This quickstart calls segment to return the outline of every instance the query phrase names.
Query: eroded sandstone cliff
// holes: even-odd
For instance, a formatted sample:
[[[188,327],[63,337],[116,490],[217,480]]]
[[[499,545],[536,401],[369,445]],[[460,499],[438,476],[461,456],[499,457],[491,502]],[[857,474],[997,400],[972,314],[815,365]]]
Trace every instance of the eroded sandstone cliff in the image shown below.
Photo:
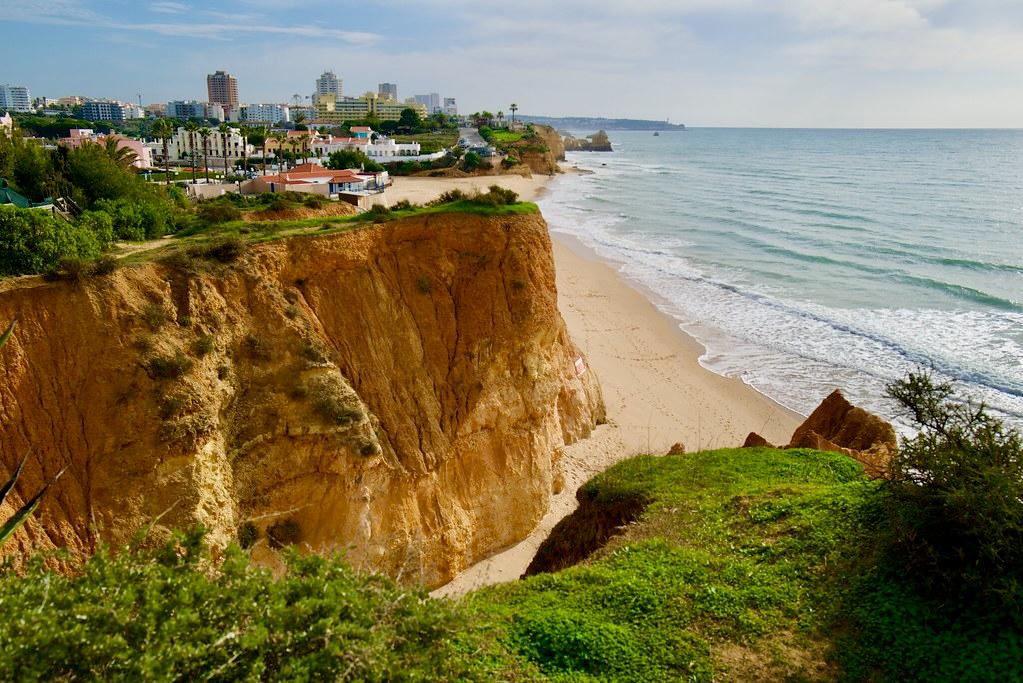
[[[141,264],[83,284],[22,279],[0,287],[0,320],[19,319],[16,335],[0,355],[0,458],[8,472],[22,454],[32,451],[18,490],[27,494],[63,466],[69,470],[6,552],[64,546],[76,554],[88,553],[100,542],[123,543],[144,526],[154,525],[156,535],[202,523],[216,545],[241,535],[269,560],[270,546],[293,542],[317,552],[344,551],[353,564],[438,585],[469,564],[527,534],[544,513],[559,471],[560,446],[586,436],[604,412],[594,374],[577,374],[578,357],[557,309],[553,262],[546,226],[539,214],[501,217],[438,213],[342,234],[280,240],[251,248],[233,266],[201,267],[186,262]]]

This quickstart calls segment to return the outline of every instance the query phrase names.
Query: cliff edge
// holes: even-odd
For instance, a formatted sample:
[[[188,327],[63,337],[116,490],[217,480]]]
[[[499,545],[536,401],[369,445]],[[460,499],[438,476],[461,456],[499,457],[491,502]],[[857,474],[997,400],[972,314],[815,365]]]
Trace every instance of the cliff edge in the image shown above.
[[[0,355],[0,458],[9,472],[25,452],[32,452],[17,491],[31,492],[63,466],[69,469],[6,552],[62,547],[81,557],[103,542],[119,545],[150,524],[158,537],[172,529],[203,524],[216,546],[237,537],[269,562],[275,548],[293,543],[314,552],[343,551],[352,564],[437,586],[467,566],[526,535],[543,515],[559,473],[559,448],[587,435],[605,413],[595,375],[579,371],[581,354],[569,338],[557,308],[554,267],[546,225],[539,214],[495,216],[447,213],[415,217],[341,234],[279,240],[252,247],[234,265],[210,265],[182,259],[133,266],[80,284],[25,278],[0,284],[0,320],[19,319],[17,333]]]

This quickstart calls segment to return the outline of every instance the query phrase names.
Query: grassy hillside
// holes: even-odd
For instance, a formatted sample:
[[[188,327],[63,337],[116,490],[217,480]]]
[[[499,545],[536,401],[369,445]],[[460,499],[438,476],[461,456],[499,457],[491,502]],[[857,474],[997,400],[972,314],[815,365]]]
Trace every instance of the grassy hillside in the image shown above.
[[[41,563],[21,578],[9,571],[1,578],[0,677],[153,678],[401,680],[701,681],[720,680],[1019,680],[1023,673],[1018,617],[948,600],[927,601],[914,592],[897,564],[883,557],[877,539],[883,534],[877,484],[865,480],[857,463],[840,455],[805,450],[729,449],[681,456],[639,457],[621,463],[588,482],[580,493],[585,514],[599,518],[602,510],[627,511],[637,519],[580,565],[480,591],[458,602],[431,600],[421,590],[401,588],[385,578],[357,576],[337,560],[291,558],[289,575],[279,580],[249,566],[242,551],[232,550],[219,570],[213,570],[193,535],[158,551],[97,556],[77,578],[50,574]]]
[[[841,455],[803,450],[731,449],[674,457],[640,457],[621,463],[585,484],[580,495],[585,507],[620,509],[637,500],[646,505],[643,515],[581,566],[478,592],[468,601],[481,615],[499,619],[501,638],[509,650],[539,667],[551,680],[675,681],[686,680],[1016,680],[1023,678],[1020,632],[1011,615],[1001,615],[950,600],[926,601],[907,583],[899,565],[884,558],[878,539],[884,532],[877,484],[865,480],[858,464]]]

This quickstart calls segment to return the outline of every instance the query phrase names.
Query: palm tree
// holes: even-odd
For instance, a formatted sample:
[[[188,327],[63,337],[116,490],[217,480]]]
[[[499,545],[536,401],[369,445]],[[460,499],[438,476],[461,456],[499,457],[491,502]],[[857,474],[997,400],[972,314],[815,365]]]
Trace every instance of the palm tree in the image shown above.
[[[242,125],[239,129],[239,131],[241,138],[241,152],[243,164],[242,169],[243,175],[247,176],[248,170],[248,165],[247,148],[250,136],[253,132],[251,127]]]
[[[196,184],[196,171],[195,136],[196,132],[199,128],[198,124],[191,120],[186,122],[184,127],[189,136],[189,144],[192,172],[192,183]]]
[[[271,136],[278,144],[275,154],[278,164],[278,172],[282,172],[284,170],[283,165],[283,158],[284,148],[287,142],[288,138],[286,133],[281,131],[271,133]]]
[[[202,149],[204,165],[204,171],[206,182],[209,183],[209,170],[207,160],[207,150],[208,152],[207,143],[209,138],[213,132],[209,127],[202,127],[198,132],[199,135],[202,141]]]
[[[512,124],[516,123],[515,122],[515,113],[516,113],[518,109],[518,105],[514,103],[512,103],[509,108],[512,114]]]
[[[224,173],[224,179],[226,183],[228,173],[228,135],[234,130],[231,126],[225,122],[218,125],[218,130],[221,134],[223,143]]]
[[[308,152],[311,140],[311,136],[307,133],[299,136],[299,142],[302,152],[303,163],[307,163]]]
[[[267,127],[261,127],[257,136],[260,141],[261,148],[262,170],[262,174],[266,176],[266,165],[267,143],[270,136],[270,133]]]
[[[497,113],[496,117],[498,121],[498,126],[502,128],[503,121],[505,117],[504,116],[504,112],[499,110]]]
[[[104,139],[103,144],[106,154],[121,168],[126,170],[132,166],[137,160],[138,156],[133,150],[128,147],[120,147],[121,137],[114,135],[109,135]]]
[[[168,146],[169,140],[175,133],[175,126],[167,119],[160,119],[153,125],[153,134],[163,141],[163,150],[165,169],[165,182],[169,184],[170,180],[169,171],[169,153]]]

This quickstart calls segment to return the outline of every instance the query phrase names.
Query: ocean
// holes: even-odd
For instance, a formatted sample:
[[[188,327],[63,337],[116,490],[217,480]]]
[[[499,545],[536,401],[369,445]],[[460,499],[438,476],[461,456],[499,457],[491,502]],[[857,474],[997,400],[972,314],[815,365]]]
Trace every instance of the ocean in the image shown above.
[[[619,267],[624,276],[652,294],[654,302],[707,348],[699,362],[711,371],[740,379],[787,407],[807,415],[833,388],[840,388],[851,401],[907,427],[883,392],[887,382],[925,368],[954,383],[963,396],[984,401],[1009,424],[1023,428],[1023,131],[689,129],[683,132],[611,132],[613,153],[569,153],[567,164],[593,173],[560,175],[540,204],[552,231],[573,236]]]

